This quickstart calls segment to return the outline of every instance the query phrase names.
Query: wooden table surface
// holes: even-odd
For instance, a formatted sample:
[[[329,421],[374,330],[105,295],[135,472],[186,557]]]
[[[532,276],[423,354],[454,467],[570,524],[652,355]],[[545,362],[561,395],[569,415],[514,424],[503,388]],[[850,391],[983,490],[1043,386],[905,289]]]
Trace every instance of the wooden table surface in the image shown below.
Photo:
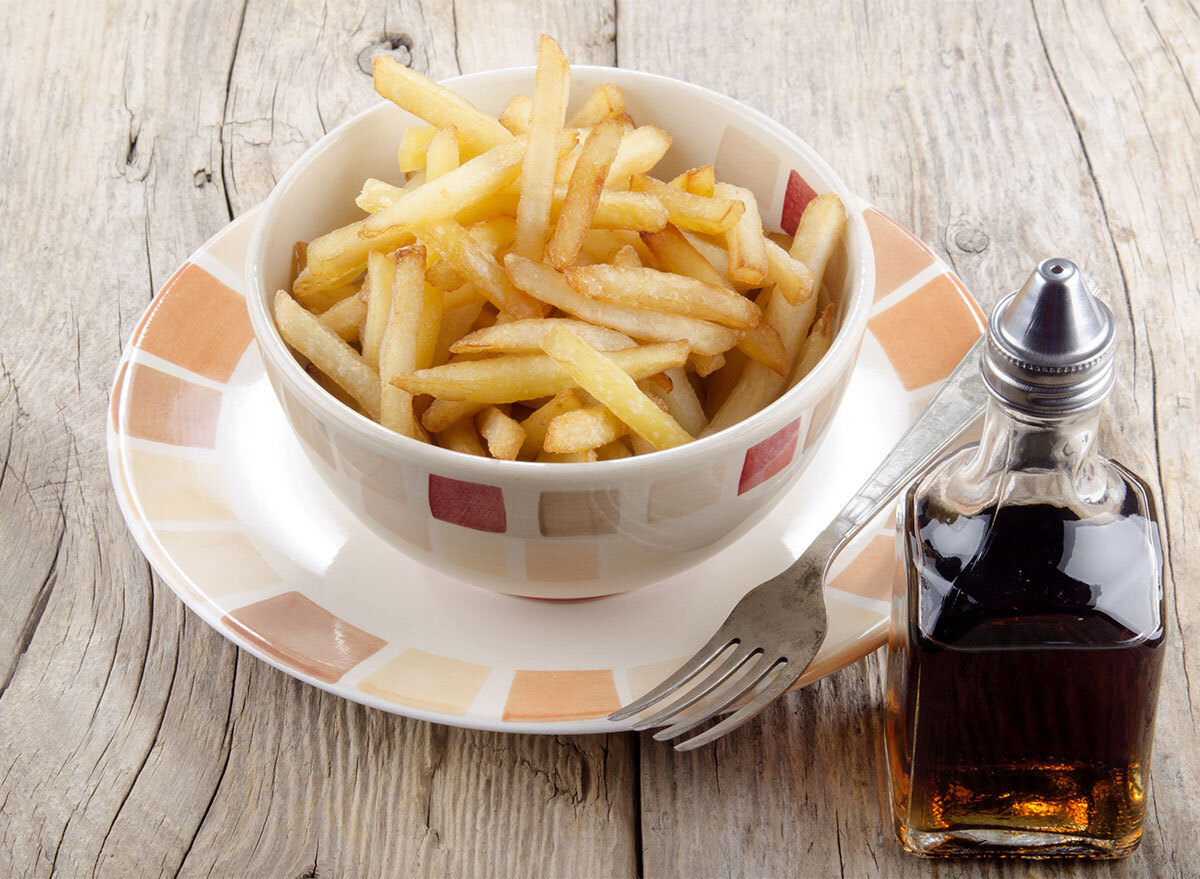
[[[0,14],[0,268],[4,309],[0,350],[0,560],[0,875],[181,875],[310,877],[388,875],[1200,876],[1200,734],[1200,522],[1196,348],[1200,343],[1200,14],[1191,0],[948,4],[863,0],[851,3],[450,0],[327,3],[263,0],[80,0],[4,6]],[[667,73],[735,96],[802,134],[860,191],[929,241],[986,304],[1018,284],[1040,257],[1066,254],[1094,274],[1118,315],[1122,377],[1111,406],[1107,446],[1156,485],[1169,528],[1167,657],[1144,845],[1127,861],[1108,864],[971,861],[933,863],[902,856],[880,814],[880,658],[878,654],[783,700],[758,722],[715,746],[682,756],[644,736],[521,737],[432,726],[351,704],[304,685],[242,653],[196,618],[152,572],[127,533],[108,482],[104,417],[114,363],[152,293],[197,245],[264,198],[286,167],[327,130],[376,100],[368,73],[372,54],[385,51],[434,77],[532,62],[537,33],[555,33],[572,61]]]

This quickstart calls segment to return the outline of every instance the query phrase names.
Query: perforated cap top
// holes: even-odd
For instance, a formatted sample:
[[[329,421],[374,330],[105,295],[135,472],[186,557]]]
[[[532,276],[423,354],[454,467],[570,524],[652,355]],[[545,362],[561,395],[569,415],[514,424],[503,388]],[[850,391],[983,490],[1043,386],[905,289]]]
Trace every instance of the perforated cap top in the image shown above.
[[[994,309],[989,322],[987,351],[982,360],[983,377],[991,392],[1001,401],[1021,411],[1039,415],[1065,415],[1095,406],[1107,396],[1114,382],[1115,321],[1111,312],[1093,293],[1094,285],[1071,261],[1060,258],[1042,260],[1021,289],[1004,298]]]

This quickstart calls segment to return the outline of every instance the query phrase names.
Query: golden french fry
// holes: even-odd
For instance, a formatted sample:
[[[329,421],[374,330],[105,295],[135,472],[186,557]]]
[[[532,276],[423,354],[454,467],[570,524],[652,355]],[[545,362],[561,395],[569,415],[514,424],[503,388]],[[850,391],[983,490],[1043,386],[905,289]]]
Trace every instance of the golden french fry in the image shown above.
[[[573,262],[593,221],[609,168],[615,158],[622,136],[620,124],[609,119],[597,125],[588,136],[567,187],[554,231],[545,250],[545,261],[557,268],[561,269]]]
[[[635,248],[631,245],[625,244],[613,251],[609,256],[608,261],[610,265],[621,268],[642,268],[642,264]]]
[[[393,290],[395,264],[392,258],[374,250],[369,255],[368,274],[363,286],[367,307],[363,326],[360,333],[364,360],[376,370],[379,365],[379,353],[387,324]]]
[[[359,287],[352,284],[346,284],[334,286],[302,287],[307,291],[303,296],[295,294],[295,288],[304,282],[305,276],[303,271],[293,286],[293,294],[297,300],[309,310],[317,314],[321,314],[359,292]]]
[[[831,302],[822,312],[813,325],[802,347],[789,387],[793,386],[809,374],[819,361],[828,351],[832,343],[833,333],[832,319],[836,310]]]
[[[488,300],[470,283],[465,283],[460,286],[445,292],[443,306],[445,313],[470,305],[477,304],[481,305]]]
[[[502,311],[518,318],[542,317],[543,309],[539,303],[514,286],[495,258],[477,245],[462,227],[453,221],[442,221],[422,227],[419,231],[423,242],[433,249]]]
[[[431,433],[440,433],[458,421],[472,417],[484,408],[486,404],[451,400],[434,399],[421,417],[422,426]]]
[[[475,426],[473,418],[465,417],[455,422],[444,430],[436,435],[437,442],[441,447],[466,454],[483,457],[487,456]]]
[[[421,311],[416,336],[416,369],[427,368],[434,365],[444,306],[445,294],[440,289],[424,283],[421,301]]]
[[[678,228],[672,225],[668,225],[660,231],[641,233],[642,239],[665,270],[690,277],[706,283],[733,289],[733,285],[691,242]]]
[[[774,241],[768,238],[766,242],[767,270],[767,281],[774,284],[788,302],[794,306],[803,303],[813,292],[813,276],[807,265],[794,258]]]
[[[530,414],[520,425],[527,433],[519,456],[527,460],[534,458],[543,449],[545,438],[550,422],[557,416],[580,408],[581,404],[577,395],[572,391],[567,390],[557,394]]]
[[[707,164],[682,173],[670,181],[668,185],[675,189],[710,198],[714,193],[715,176],[713,165]]]
[[[761,220],[755,197],[749,190],[724,183],[714,185],[714,197],[740,201],[745,208],[737,223],[725,231],[729,260],[728,275],[730,279],[754,286],[762,284],[767,274],[767,255]]]
[[[711,356],[697,354],[693,353],[688,359],[698,375],[703,378],[722,368],[726,360],[725,354],[719,354]]]
[[[428,440],[414,415],[412,395],[389,384],[395,376],[418,369],[418,341],[425,304],[427,286],[424,279],[425,249],[418,244],[396,251],[392,271],[392,288],[386,320],[378,355],[378,364],[381,383],[380,421],[385,427],[423,442]],[[368,326],[371,318],[371,300],[368,304]],[[372,291],[379,277],[372,274]],[[372,268],[377,255],[372,253]]]
[[[669,134],[657,126],[648,125],[626,132],[611,166],[605,185],[612,186],[635,175],[644,174],[653,168],[662,158],[671,146],[672,140]]]
[[[738,349],[753,359],[781,376],[786,375],[792,362],[779,332],[765,320],[757,326],[746,331],[738,343]]]
[[[628,434],[630,428],[602,405],[581,408],[558,416],[550,422],[543,445],[546,451],[559,453],[576,452],[599,448]]]
[[[845,209],[836,194],[826,193],[815,198],[806,206],[795,235],[790,255],[805,264],[812,272],[814,289],[818,289],[827,263],[839,238],[845,222]],[[786,378],[756,361],[746,365],[738,382],[712,419],[705,433],[710,434],[739,421],[762,408],[776,398],[785,386]],[[811,296],[801,304],[792,306],[776,288],[771,293],[765,314],[766,322],[778,331],[786,350],[789,364],[796,362],[815,315],[817,296]]]
[[[558,326],[565,326],[598,350],[607,351],[636,347],[636,342],[628,336],[611,329],[572,319],[557,318],[553,319],[529,319],[510,322],[474,331],[455,342],[449,349],[452,353],[500,353],[515,354],[542,353],[541,342],[548,333]]]
[[[439,399],[483,403],[508,403],[548,396],[577,386],[573,376],[558,366],[554,360],[544,355],[501,355],[490,359],[454,362],[398,377],[392,383],[414,394],[427,393]],[[638,380],[681,364],[687,359],[687,345],[681,342],[654,344],[612,352],[607,355],[617,367]]]
[[[464,98],[387,56],[376,55],[373,64],[374,89],[383,97],[438,128],[450,126],[456,128],[463,145],[473,153],[481,153],[512,140],[512,136],[497,119],[481,111]]]
[[[566,122],[567,128],[581,128],[596,125],[605,120],[618,117],[625,111],[624,95],[619,87],[610,83],[604,83],[596,87],[583,104]]]
[[[425,182],[434,180],[459,167],[460,163],[459,148],[456,129],[451,126],[438,129],[430,140],[426,151]]]
[[[598,229],[609,230],[656,231],[667,225],[668,211],[658,199],[648,194],[606,189],[600,195],[591,222],[593,232]],[[455,214],[457,221],[465,225],[473,225],[485,221],[508,219],[514,217],[520,195],[518,191],[503,191]],[[399,189],[378,181],[368,180],[356,201],[359,207],[370,213],[376,213],[391,203]],[[555,185],[550,216],[555,221],[559,218],[567,191],[566,185]]]
[[[536,461],[546,463],[590,463],[598,460],[598,456],[596,450],[586,450],[586,451],[567,453],[557,453],[544,451],[537,454]]]
[[[749,357],[736,349],[725,354],[725,364],[709,377],[704,384],[704,406],[706,417],[710,418],[718,411],[740,379]]]
[[[597,460],[613,460],[631,457],[632,453],[622,440],[618,439],[595,450],[597,456]]]
[[[347,342],[358,341],[360,324],[365,320],[367,308],[366,303],[354,295],[350,295],[320,314],[320,320]]]
[[[581,253],[593,263],[606,263],[613,252],[627,245],[633,247],[639,258],[642,266],[656,267],[660,264],[637,233],[618,229],[593,228],[586,236]],[[616,193],[606,189],[606,193],[626,195],[641,195],[633,193]],[[663,209],[663,221],[665,226],[665,209]]]
[[[403,133],[398,151],[398,165],[401,172],[409,173],[423,170],[425,167],[427,147],[437,129],[430,125],[409,126]]]
[[[517,206],[515,252],[532,259],[541,259],[548,234],[560,135],[562,131],[569,90],[570,70],[566,59],[556,41],[546,34],[539,38],[538,60],[532,104],[530,128],[521,168],[521,196]]]
[[[525,144],[523,139],[517,138],[494,148],[460,165],[451,171],[412,190],[407,190],[381,210],[363,221],[357,232],[362,246],[368,249],[380,249],[379,239],[385,240],[402,231],[452,217],[469,205],[502,190],[515,180],[521,169],[521,157]],[[316,239],[308,245],[310,266],[314,259],[314,249],[322,239]]]
[[[705,197],[677,190],[658,180],[640,174],[632,177],[631,184],[633,191],[653,194],[661,201],[668,212],[669,222],[678,227],[704,233],[725,233],[740,221],[746,210],[744,203],[739,200],[720,196]]]
[[[650,389],[651,393],[659,398],[666,406],[668,412],[686,432],[697,437],[708,423],[699,399],[683,369],[677,367],[666,371],[664,375],[670,382],[670,390],[665,390],[660,387]],[[718,355],[722,360],[724,355]]]
[[[444,307],[449,299],[448,295],[444,301],[442,319],[440,324],[438,337],[435,343],[432,365],[437,365],[445,362],[450,354],[450,347],[461,338],[471,332],[471,327],[480,315],[485,301],[481,299],[452,309]]]
[[[365,269],[370,251],[374,250],[386,252],[411,244],[415,240],[411,231],[401,227],[392,228],[387,234],[367,242],[360,235],[367,222],[374,218],[366,218],[336,229],[309,242],[307,267],[296,281],[306,280],[306,289],[347,283]],[[311,283],[304,278],[305,272],[312,278]]]
[[[738,331],[706,321],[681,315],[656,312],[593,299],[576,291],[563,276],[550,267],[509,254],[505,259],[505,268],[516,286],[540,300],[580,319],[621,331],[636,339],[659,341],[684,340],[691,350],[706,354],[718,354],[735,346],[740,338]]]
[[[524,94],[518,94],[511,97],[502,110],[499,116],[499,123],[514,135],[525,135],[529,132],[532,107],[532,97]]]
[[[495,406],[488,406],[475,417],[475,426],[486,443],[488,451],[494,459],[516,460],[525,439],[525,430],[513,419]]]
[[[276,325],[285,342],[346,391],[371,418],[378,420],[380,412],[380,382],[377,374],[356,351],[340,338],[333,330],[321,323],[320,319],[303,308],[284,290],[276,292],[274,303]]]
[[[426,272],[426,281],[434,286],[444,290],[453,290],[464,286],[468,286],[465,280],[451,261],[443,258],[439,258],[429,266]]]
[[[693,439],[670,415],[664,412],[638,388],[635,379],[646,376],[631,376],[617,360],[624,352],[599,353],[565,328],[560,327],[552,331],[542,345],[546,353],[583,388],[633,431],[661,450],[689,442]],[[686,360],[686,347],[678,346]]]
[[[705,283],[696,279],[648,268],[625,268],[607,265],[565,268],[564,274],[571,286],[588,297],[627,306],[685,315],[694,318],[711,321],[737,329],[748,329],[758,325],[762,317],[761,311],[753,302],[727,288]]]
[[[475,243],[486,252],[493,254],[502,249],[507,247],[513,242],[515,234],[515,218],[510,216],[497,216],[474,224],[467,229],[468,234]]]

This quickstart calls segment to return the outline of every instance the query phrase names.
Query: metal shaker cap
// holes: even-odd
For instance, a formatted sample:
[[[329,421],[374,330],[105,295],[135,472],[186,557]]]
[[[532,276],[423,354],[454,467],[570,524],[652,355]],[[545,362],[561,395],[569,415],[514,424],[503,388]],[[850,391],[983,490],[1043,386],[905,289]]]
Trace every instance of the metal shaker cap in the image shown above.
[[[982,375],[991,393],[1006,405],[1028,414],[1050,416],[1070,414],[1095,406],[1107,396],[1114,383],[1115,322],[1111,312],[1093,293],[1094,285],[1071,261],[1061,258],[1042,260],[1021,289],[1002,299],[992,312],[988,328],[988,344],[982,360]]]

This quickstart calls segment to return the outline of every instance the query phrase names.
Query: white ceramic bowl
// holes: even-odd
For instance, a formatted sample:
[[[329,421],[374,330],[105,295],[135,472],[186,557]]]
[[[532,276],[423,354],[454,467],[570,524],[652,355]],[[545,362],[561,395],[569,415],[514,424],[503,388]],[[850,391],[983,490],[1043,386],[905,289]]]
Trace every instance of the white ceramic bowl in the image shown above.
[[[277,332],[269,306],[275,292],[288,284],[292,245],[362,216],[353,202],[367,176],[403,183],[396,169],[396,148],[404,129],[419,120],[384,101],[337,127],[304,154],[278,183],[266,204],[248,253],[249,313],[266,370],[291,424],[318,471],[344,503],[386,540],[463,580],[496,591],[536,598],[583,599],[631,590],[696,565],[736,538],[765,514],[810,461],[841,398],[864,334],[874,285],[873,251],[857,200],[823,159],[796,135],[756,111],[718,93],[666,77],[619,69],[580,66],[572,67],[573,106],[604,81],[622,87],[633,119],[662,126],[674,137],[673,146],[655,172],[665,176],[712,161],[718,178],[749,188],[757,195],[766,228],[787,228],[806,189],[837,192],[849,214],[842,242],[824,277],[829,297],[839,303],[837,332],[830,350],[814,371],[774,403],[734,427],[676,449],[633,458],[575,465],[496,461],[453,452],[397,435],[337,402],[308,376]],[[465,75],[446,84],[482,109],[497,114],[511,95],[532,90],[534,68],[515,68]]]

